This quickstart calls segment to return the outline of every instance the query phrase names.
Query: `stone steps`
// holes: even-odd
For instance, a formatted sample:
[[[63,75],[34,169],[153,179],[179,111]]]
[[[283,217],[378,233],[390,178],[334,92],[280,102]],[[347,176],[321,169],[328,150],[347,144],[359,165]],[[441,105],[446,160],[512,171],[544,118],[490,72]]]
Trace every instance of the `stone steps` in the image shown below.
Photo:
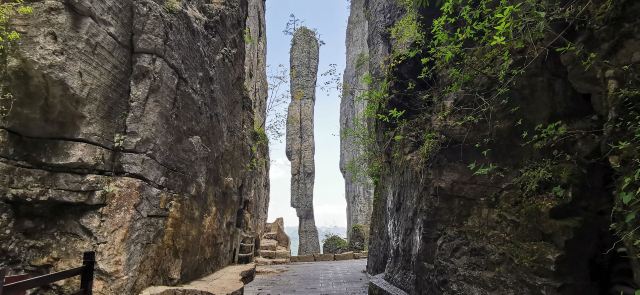
[[[262,239],[261,242],[260,246],[260,250],[265,250],[276,251],[278,246],[277,243],[277,241],[272,239]]]
[[[277,240],[277,233],[275,232],[268,232],[263,235],[263,239]]]
[[[278,218],[275,222],[266,224],[265,229],[266,232],[262,234],[259,247],[257,250],[257,257],[255,258],[255,262],[260,265],[267,265],[288,264],[290,261],[291,253],[289,247],[290,241],[284,230],[284,222],[282,218]]]

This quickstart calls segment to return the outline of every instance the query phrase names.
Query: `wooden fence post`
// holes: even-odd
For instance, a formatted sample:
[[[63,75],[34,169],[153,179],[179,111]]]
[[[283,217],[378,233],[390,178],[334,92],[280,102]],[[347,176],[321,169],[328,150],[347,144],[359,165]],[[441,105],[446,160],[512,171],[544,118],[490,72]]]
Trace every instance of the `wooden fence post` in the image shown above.
[[[0,295],[4,294],[3,293],[4,282],[7,271],[6,269],[2,268],[0,268]]]
[[[92,295],[93,281],[94,277],[95,259],[95,252],[84,252],[83,257],[83,270],[81,276],[81,288],[83,291],[82,295]]]

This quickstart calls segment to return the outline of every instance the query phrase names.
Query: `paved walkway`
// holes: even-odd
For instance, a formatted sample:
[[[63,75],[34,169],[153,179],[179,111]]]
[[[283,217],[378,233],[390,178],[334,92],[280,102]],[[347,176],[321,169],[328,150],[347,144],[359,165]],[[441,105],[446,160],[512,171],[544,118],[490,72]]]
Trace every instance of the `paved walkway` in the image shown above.
[[[273,295],[280,294],[367,294],[368,280],[365,270],[367,259],[305,263],[297,263],[286,265],[269,266],[258,270],[258,273],[254,281],[245,286],[245,294],[269,294]],[[281,273],[263,273],[266,271],[275,271]]]

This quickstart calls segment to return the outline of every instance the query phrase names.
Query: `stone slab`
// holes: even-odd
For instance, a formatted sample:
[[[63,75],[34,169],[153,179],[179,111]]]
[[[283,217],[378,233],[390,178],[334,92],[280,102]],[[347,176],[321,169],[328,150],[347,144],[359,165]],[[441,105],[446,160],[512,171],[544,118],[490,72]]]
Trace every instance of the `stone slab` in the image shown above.
[[[367,275],[364,271],[367,263],[365,260],[350,260],[348,261],[334,261],[307,263],[300,263],[287,265],[269,266],[264,274],[259,272],[254,281],[245,286],[245,294],[249,295],[260,294],[264,295],[271,294],[303,295],[335,294],[362,295],[367,294],[368,283],[368,279]]]
[[[291,262],[289,259],[267,259],[262,257],[258,257],[254,260],[257,265],[278,265],[287,264]]]
[[[335,256],[335,260],[337,261],[346,260],[350,260],[355,258],[353,252],[347,252],[340,254],[336,254]]]
[[[334,254],[314,254],[314,257],[315,261],[333,261],[334,259]]]
[[[368,254],[364,252],[357,252],[355,253],[354,254],[354,259],[366,259],[368,258]]]
[[[291,261],[294,262],[314,262],[315,260],[313,255],[301,255],[299,256],[291,256]]]
[[[244,285],[254,280],[257,266],[253,263],[247,264],[230,266],[201,279],[197,280],[185,285],[175,287],[161,286],[150,287],[143,291],[140,295],[207,295],[224,294],[241,295],[244,291]]]

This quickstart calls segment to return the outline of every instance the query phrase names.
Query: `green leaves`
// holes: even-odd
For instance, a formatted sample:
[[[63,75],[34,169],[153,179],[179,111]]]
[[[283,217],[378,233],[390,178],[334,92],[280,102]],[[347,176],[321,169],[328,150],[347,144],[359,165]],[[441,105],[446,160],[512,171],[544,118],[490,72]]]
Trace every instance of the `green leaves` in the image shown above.
[[[631,223],[631,221],[633,221],[636,217],[636,213],[634,212],[630,212],[632,213],[628,213],[625,217],[625,222],[627,223]],[[636,293],[637,295],[637,292]]]
[[[493,41],[489,44],[493,46],[496,45],[504,45],[507,43],[505,42],[506,38],[505,37],[497,35],[493,36]]]
[[[395,119],[399,119],[406,111],[405,110],[399,111],[398,112],[397,108],[396,108],[389,110],[389,116]]]
[[[550,146],[553,147],[562,140],[568,132],[568,126],[561,121],[557,121],[557,122],[546,125],[542,124],[537,125],[535,128],[536,133],[531,140],[530,140],[525,144],[533,144],[534,148],[539,149]]]
[[[412,0],[414,1],[414,5],[417,7],[427,7],[429,4],[429,0]]]
[[[625,205],[629,205],[635,198],[635,194],[627,192],[621,192],[619,195],[620,198]]]
[[[472,171],[474,176],[480,176],[487,175],[494,171],[498,168],[498,166],[492,163],[479,165],[475,162],[467,166]]]
[[[27,15],[33,13],[33,9],[29,6],[24,4],[24,0],[6,0],[0,2],[0,79],[4,80],[7,72],[8,56],[10,51],[15,50],[19,44],[17,41],[21,38],[20,34],[11,27],[11,18],[16,15]],[[0,86],[0,120],[4,120],[12,110],[15,99],[9,88],[6,86]]]

